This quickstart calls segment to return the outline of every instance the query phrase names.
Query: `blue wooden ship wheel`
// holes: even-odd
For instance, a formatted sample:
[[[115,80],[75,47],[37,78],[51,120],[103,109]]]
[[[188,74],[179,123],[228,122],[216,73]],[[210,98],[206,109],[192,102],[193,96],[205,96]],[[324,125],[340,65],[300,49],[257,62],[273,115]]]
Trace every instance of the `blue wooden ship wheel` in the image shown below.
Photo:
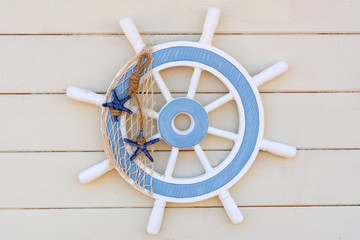
[[[124,179],[143,193],[154,198],[155,202],[149,221],[147,229],[148,233],[155,234],[159,232],[165,207],[167,202],[185,203],[199,201],[218,196],[222,203],[232,223],[240,223],[244,218],[228,190],[249,170],[260,149],[280,156],[287,157],[294,157],[297,151],[294,147],[268,140],[263,138],[264,126],[264,113],[258,87],[264,83],[275,78],[285,72],[288,68],[287,62],[281,61],[276,63],[253,77],[232,57],[211,45],[212,40],[221,11],[216,7],[211,7],[208,11],[204,25],[202,34],[199,42],[178,41],[161,44],[151,47],[151,62],[149,67],[144,67],[143,72],[138,71],[146,59],[141,59],[138,65],[131,61],[121,69],[110,86],[106,95],[97,94],[77,87],[68,87],[67,96],[80,101],[87,102],[102,106],[102,127],[105,149],[108,159],[86,170],[79,175],[80,181],[84,183],[90,182],[113,168],[117,169]],[[143,108],[129,104],[128,100],[133,97],[130,79],[134,72],[138,73],[139,77],[150,76],[157,85],[166,102],[159,112],[147,107]],[[186,96],[175,98],[166,85],[159,72],[162,70],[178,66],[185,67],[190,67],[194,69]],[[228,90],[226,94],[206,105],[202,105],[194,99],[200,76],[203,71],[209,72],[221,81]],[[235,133],[210,126],[208,116],[210,112],[221,107],[231,101],[235,102],[239,121],[239,125]],[[207,134],[233,141],[232,149],[222,162],[214,168],[201,147],[201,142]],[[205,172],[195,177],[182,178],[173,176],[173,174],[180,149],[193,149]],[[147,148],[161,139],[170,146],[171,150],[167,165],[164,173],[159,173],[142,162],[134,159],[143,152],[149,162],[155,161]],[[143,114],[157,122],[157,131],[154,135],[145,137],[142,126],[137,141],[129,139],[128,127],[126,123],[127,116],[134,113],[138,114]],[[134,24],[128,17],[121,19],[120,24],[126,36],[132,45],[138,57],[142,54],[146,46]],[[177,129],[173,120],[180,114],[186,114],[190,120],[190,126],[184,130]],[[110,164],[110,159],[117,164]]]

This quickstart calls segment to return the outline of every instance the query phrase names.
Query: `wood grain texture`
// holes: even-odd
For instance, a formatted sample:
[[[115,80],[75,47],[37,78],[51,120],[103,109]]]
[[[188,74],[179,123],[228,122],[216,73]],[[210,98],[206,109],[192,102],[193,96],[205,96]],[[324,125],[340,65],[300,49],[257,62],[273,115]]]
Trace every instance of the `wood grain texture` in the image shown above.
[[[7,184],[0,184],[2,195],[0,199],[0,208],[56,208],[145,207],[152,207],[153,199],[142,194],[125,182],[115,170],[108,173],[99,179],[89,184],[83,185],[78,182],[77,176],[81,171],[105,158],[105,154],[101,152],[95,153],[0,153],[0,181]],[[241,206],[277,206],[332,205],[359,205],[360,193],[357,189],[360,183],[358,175],[360,151],[300,151],[297,157],[292,159],[286,159],[266,153],[261,153],[250,170],[230,191],[237,204]],[[180,151],[178,163],[175,168],[180,176],[198,174],[198,160],[193,153]],[[168,207],[218,207],[222,205],[216,197],[205,201],[186,204],[169,204]],[[156,158],[155,169],[159,172],[165,168],[169,153],[165,152],[156,152],[152,155]],[[216,151],[205,151],[210,160],[226,155],[226,152]]]
[[[311,208],[241,208],[247,220],[235,226],[226,218],[225,211],[220,208],[189,208],[166,209],[162,230],[158,236],[150,236],[146,234],[145,229],[147,218],[150,214],[150,209],[109,209],[45,210],[17,210],[13,211],[1,210],[0,215],[1,228],[7,230],[0,232],[0,238],[13,240],[28,239],[119,239],[126,237],[126,239],[235,239],[243,238],[248,239],[355,239],[360,233],[358,226],[359,207],[315,207]]]
[[[119,33],[118,22],[121,17],[129,16],[135,20],[141,32],[150,33],[156,32],[167,33],[197,33],[201,31],[207,8],[213,5],[218,6],[223,12],[216,32],[223,33],[256,33],[260,32],[275,33],[303,33],[360,32],[360,18],[358,13],[360,9],[360,4],[359,0],[353,1],[320,0],[316,1],[309,0],[298,2],[288,0],[260,1],[210,0],[188,1],[163,1],[159,0],[149,1],[144,0],[128,1],[107,0],[105,5],[100,1],[74,1],[68,0],[49,3],[45,0],[23,1],[2,1],[0,5],[0,33],[9,33],[13,34],[26,33],[38,34],[43,33]]]
[[[0,89],[0,93],[64,93],[67,86],[74,85],[99,92],[105,92],[116,73],[135,54],[125,36],[56,36],[0,36],[0,43]],[[360,73],[358,66],[360,61],[359,35],[227,35],[214,37],[214,45],[232,56],[245,67],[250,74],[254,75],[276,62],[283,59],[287,61],[290,67],[289,71],[279,78],[262,86],[259,91],[269,92],[360,91],[360,81],[356,78]],[[174,68],[162,72],[163,76],[171,91],[182,92],[186,91],[193,71],[189,68]],[[198,92],[222,92],[226,89],[210,74],[203,73],[199,83]],[[179,40],[199,41],[199,36],[191,35],[157,35],[143,37],[145,41],[155,44]]]
[[[0,4],[0,106],[2,112],[0,120],[0,240],[35,239],[267,239],[358,239],[360,211],[359,151],[360,89],[360,47],[360,0],[308,0],[300,1],[282,0],[238,1],[232,0],[166,1],[158,0],[150,1],[92,0],[88,1],[2,0]],[[178,40],[198,41],[208,6],[218,5],[222,12],[213,42],[216,47],[229,53],[253,75],[279,60],[286,60],[291,68],[286,74],[260,88],[265,110],[265,138],[291,144],[301,149],[294,159],[285,159],[261,152],[250,170],[230,191],[245,217],[245,223],[234,225],[230,223],[218,198],[187,204],[168,204],[160,236],[150,237],[145,230],[154,200],[132,188],[114,170],[89,185],[81,185],[77,180],[78,173],[105,158],[100,132],[100,108],[66,99],[65,90],[70,84],[104,93],[116,73],[135,54],[117,23],[122,16],[131,16],[146,42],[156,44]],[[203,72],[195,98],[205,104],[223,95],[226,88],[208,73]],[[175,68],[160,72],[171,91],[182,97],[187,90],[192,69]],[[216,137],[207,137],[201,144],[214,167],[224,158],[232,146],[230,142]],[[200,174],[203,170],[195,154],[188,151],[180,151],[174,174],[185,177]],[[232,112],[234,104],[230,103],[210,114],[210,125],[233,132],[239,123]],[[156,159],[155,171],[164,172],[170,148],[164,143],[158,143],[153,154]],[[157,93],[158,109],[164,101]]]
[[[0,120],[0,130],[2,134],[0,141],[0,151],[103,151],[103,147],[100,126],[100,108],[68,99],[63,95],[0,95],[0,108],[7,112]],[[265,130],[264,137],[272,140],[291,144],[299,148],[311,149],[346,148],[360,148],[356,137],[360,135],[359,128],[353,128],[359,121],[360,111],[358,104],[360,97],[360,93],[301,93],[295,94],[273,93],[264,93],[262,95],[265,112]],[[231,112],[234,108],[234,103],[229,103],[209,114],[210,126],[221,128],[225,130],[234,131],[237,125],[236,113]],[[232,145],[231,141],[208,135],[201,144],[206,149],[230,149]],[[197,94],[196,99],[205,104],[223,95],[221,94]],[[165,144],[158,143],[157,150],[166,150],[171,149]],[[159,100],[160,107],[163,100]]]

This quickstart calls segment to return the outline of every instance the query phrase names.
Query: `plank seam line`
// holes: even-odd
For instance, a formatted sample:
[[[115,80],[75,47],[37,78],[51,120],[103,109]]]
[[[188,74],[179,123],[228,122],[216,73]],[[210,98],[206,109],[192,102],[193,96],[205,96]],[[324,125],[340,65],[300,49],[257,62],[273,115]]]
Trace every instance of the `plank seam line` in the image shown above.
[[[1,151],[0,149],[0,155],[1,153],[5,154],[10,153],[8,154],[22,153],[26,154],[27,153],[102,153],[105,151],[103,150],[38,150],[30,151],[26,150],[12,151]],[[297,148],[298,151],[350,151],[359,151],[360,149],[360,148]],[[206,148],[202,150],[209,152],[213,151],[220,152],[231,151],[231,149],[206,149]],[[169,152],[172,150],[168,149],[170,150],[154,150],[154,152]],[[181,152],[191,152],[194,150],[188,149],[182,149]]]
[[[133,209],[152,209],[152,205],[148,207],[75,207],[53,208],[0,208],[0,213],[1,211],[16,210],[44,210],[96,210],[100,210]],[[360,205],[358,204],[347,204],[345,205],[267,205],[261,206],[253,205],[255,206],[245,205],[238,205],[239,208],[322,208],[349,207],[360,207]],[[165,208],[170,209],[187,209],[185,208],[191,209],[195,208],[200,209],[223,209],[223,206],[190,206],[178,207],[168,206]]]
[[[231,35],[235,36],[242,35],[359,35],[360,33],[358,30],[353,32],[227,32],[215,33],[215,35],[222,36],[226,36]],[[119,32],[74,32],[62,33],[51,32],[47,33],[0,33],[0,36],[74,36],[78,35],[82,36],[86,35],[91,36],[97,36],[101,35],[106,36],[112,35],[119,36],[123,36],[126,34]],[[195,36],[199,36],[202,34],[199,32],[140,32],[141,35],[148,36],[176,35],[180,35],[187,36],[185,35]]]
[[[360,93],[360,90],[343,90],[341,91],[260,91],[260,93],[265,94],[280,94],[278,93],[285,94],[328,94],[355,93]],[[23,92],[21,93],[0,93],[0,97],[2,94],[3,96],[12,95],[64,95],[67,93],[63,92]],[[209,92],[205,91],[203,92],[197,92],[197,94],[224,94],[229,93],[225,91],[223,92]],[[188,92],[183,92],[179,91],[179,92],[174,91],[171,93],[176,94],[185,94]],[[96,92],[95,90],[95,93],[100,94],[105,94],[105,92]],[[161,94],[161,92],[154,91],[154,94]]]

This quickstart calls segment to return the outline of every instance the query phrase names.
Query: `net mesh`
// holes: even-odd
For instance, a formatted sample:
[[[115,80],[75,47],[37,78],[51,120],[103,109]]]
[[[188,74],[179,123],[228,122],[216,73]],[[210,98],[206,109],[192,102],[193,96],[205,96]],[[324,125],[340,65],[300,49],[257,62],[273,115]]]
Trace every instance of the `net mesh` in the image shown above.
[[[125,179],[130,180],[134,186],[142,190],[152,193],[152,186],[153,164],[142,152],[132,161],[129,159],[136,149],[122,139],[127,138],[136,141],[141,127],[143,130],[143,135],[145,139],[151,139],[155,132],[155,128],[154,119],[151,114],[154,107],[153,91],[154,83],[151,72],[151,61],[143,72],[137,91],[132,94],[132,98],[123,105],[133,111],[133,114],[128,114],[123,111],[116,122],[108,108],[103,108],[102,117],[102,128],[105,150],[111,166],[116,168]],[[106,96],[106,102],[112,101],[111,90],[115,89],[117,96],[121,99],[125,98],[131,92],[129,88],[132,80],[130,78],[131,74],[135,72],[137,68],[136,63],[143,54],[151,54],[153,48],[147,47],[133,58],[129,62],[120,72],[116,77],[110,86]],[[147,149],[153,155],[154,148],[150,145]],[[142,117],[139,115],[142,111]]]

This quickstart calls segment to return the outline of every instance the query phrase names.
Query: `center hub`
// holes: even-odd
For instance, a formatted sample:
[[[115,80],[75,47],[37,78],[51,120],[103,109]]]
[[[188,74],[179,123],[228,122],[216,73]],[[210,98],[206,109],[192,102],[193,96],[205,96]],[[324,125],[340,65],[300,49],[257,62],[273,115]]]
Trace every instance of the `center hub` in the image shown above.
[[[164,106],[159,115],[158,122],[158,129],[163,140],[173,147],[182,148],[188,148],[193,146],[201,142],[206,135],[208,129],[209,123],[208,117],[207,113],[200,103],[194,100],[187,98],[176,98]],[[174,123],[176,117],[183,114],[187,115],[190,119],[190,126],[185,130],[180,130],[176,127]]]

